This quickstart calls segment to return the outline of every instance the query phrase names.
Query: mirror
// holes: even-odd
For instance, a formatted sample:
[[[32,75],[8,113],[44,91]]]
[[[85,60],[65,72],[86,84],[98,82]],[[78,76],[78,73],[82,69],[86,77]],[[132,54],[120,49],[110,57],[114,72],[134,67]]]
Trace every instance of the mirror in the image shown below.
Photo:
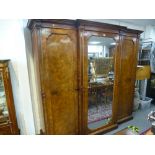
[[[0,74],[0,123],[4,123],[8,121],[9,117],[8,116],[8,110],[6,100],[5,90],[4,85],[3,76],[1,72]]]
[[[116,43],[114,39],[112,38],[105,37],[91,36],[88,41],[88,128],[91,129],[95,129],[106,125],[111,121],[112,117],[112,108],[113,94],[114,74],[114,63],[115,51]]]

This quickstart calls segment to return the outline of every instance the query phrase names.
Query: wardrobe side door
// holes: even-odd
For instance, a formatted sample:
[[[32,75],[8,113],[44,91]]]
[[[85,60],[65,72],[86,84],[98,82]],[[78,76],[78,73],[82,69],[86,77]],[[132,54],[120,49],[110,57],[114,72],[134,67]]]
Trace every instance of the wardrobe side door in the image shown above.
[[[47,134],[78,134],[78,102],[77,79],[77,47],[76,30],[72,29],[55,29],[43,28],[42,31],[42,52],[44,69],[43,82],[43,91],[44,97],[43,102],[45,117],[46,130]]]
[[[133,102],[134,94],[135,76],[136,72],[137,56],[137,40],[136,38],[128,37],[124,37],[126,36],[122,37],[122,41],[121,56],[121,71],[120,75],[119,98],[119,105],[118,114],[118,118],[120,122],[132,118],[132,114]]]

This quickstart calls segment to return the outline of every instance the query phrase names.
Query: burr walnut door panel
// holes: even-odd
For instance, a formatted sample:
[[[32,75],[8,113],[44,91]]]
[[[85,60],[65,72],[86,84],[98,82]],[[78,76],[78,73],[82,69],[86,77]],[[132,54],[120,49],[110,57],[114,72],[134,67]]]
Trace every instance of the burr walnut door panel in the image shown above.
[[[72,29],[42,29],[42,50],[43,70],[43,90],[43,104],[45,116],[45,121],[47,134],[78,134],[78,102],[77,79],[77,47],[76,30]]]
[[[128,119],[131,117],[132,113],[133,104],[134,92],[135,76],[137,60],[137,43],[136,45],[137,40],[131,37],[123,37],[122,40],[121,60],[121,66],[120,81],[119,90],[120,88],[119,101],[118,120]]]

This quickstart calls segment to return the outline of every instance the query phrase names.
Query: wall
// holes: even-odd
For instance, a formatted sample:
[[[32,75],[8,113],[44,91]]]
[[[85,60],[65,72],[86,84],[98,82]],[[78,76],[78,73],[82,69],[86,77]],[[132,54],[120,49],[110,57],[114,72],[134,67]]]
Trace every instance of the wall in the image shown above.
[[[17,118],[18,125],[22,134],[35,134],[35,130],[34,119],[32,109],[31,97],[30,90],[29,79],[28,74],[27,61],[25,49],[25,44],[23,26],[23,21],[21,20],[0,20],[0,59],[11,59],[10,68],[11,79],[12,83],[14,100]]]
[[[43,109],[41,101],[40,91],[41,89],[39,84],[41,83],[38,80],[37,73],[35,69],[35,65],[33,61],[32,45],[31,40],[31,34],[30,30],[25,26],[27,26],[27,22],[25,19],[24,24],[24,34],[25,40],[26,50],[28,65],[28,70],[30,82],[31,99],[32,105],[34,118],[35,128],[35,132],[36,134],[40,134],[40,129],[42,129],[42,131],[45,131],[44,122],[43,112],[42,109]]]

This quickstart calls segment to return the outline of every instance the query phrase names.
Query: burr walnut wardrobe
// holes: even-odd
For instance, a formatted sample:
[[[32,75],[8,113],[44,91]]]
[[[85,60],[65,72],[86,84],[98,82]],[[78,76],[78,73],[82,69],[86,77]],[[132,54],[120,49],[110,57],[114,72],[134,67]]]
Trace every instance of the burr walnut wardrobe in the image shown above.
[[[28,25],[32,35],[33,55],[33,59],[38,79],[41,87],[40,94],[41,95],[43,108],[45,125],[45,134],[99,134],[104,133],[112,129],[117,127],[119,123],[132,119],[132,112],[134,93],[135,76],[137,61],[138,41],[141,31],[126,28],[126,27],[83,20],[47,20],[37,19],[35,20],[29,20]]]

